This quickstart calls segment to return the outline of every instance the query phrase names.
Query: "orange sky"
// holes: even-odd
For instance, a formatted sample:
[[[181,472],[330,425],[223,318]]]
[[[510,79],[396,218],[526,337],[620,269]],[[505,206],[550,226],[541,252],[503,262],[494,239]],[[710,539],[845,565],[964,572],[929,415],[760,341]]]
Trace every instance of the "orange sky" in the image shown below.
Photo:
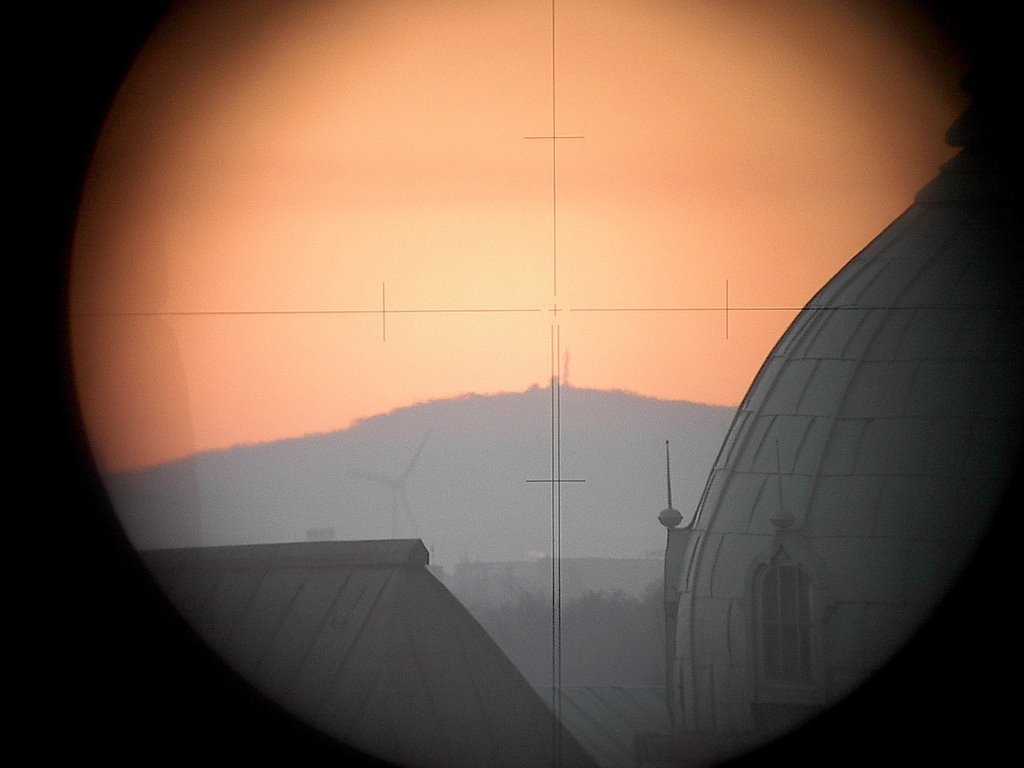
[[[405,2],[184,4],[169,16],[135,64],[108,120],[83,198],[71,273],[72,345],[83,412],[98,461],[106,471],[145,466],[200,451],[342,428],[358,419],[420,401],[472,392],[513,391],[548,382],[553,305],[574,386],[627,389],[650,396],[735,405],[795,311],[741,311],[740,307],[799,306],[904,208],[952,151],[941,139],[965,101],[956,89],[960,74],[923,25],[878,3],[558,1],[555,18],[555,127],[559,133],[585,136],[557,144],[557,297],[554,290],[551,141],[523,138],[550,133],[552,126],[551,4],[546,2]],[[723,312],[594,312],[603,308],[722,307],[729,282],[729,337]],[[405,312],[409,310],[519,309],[523,312]]]

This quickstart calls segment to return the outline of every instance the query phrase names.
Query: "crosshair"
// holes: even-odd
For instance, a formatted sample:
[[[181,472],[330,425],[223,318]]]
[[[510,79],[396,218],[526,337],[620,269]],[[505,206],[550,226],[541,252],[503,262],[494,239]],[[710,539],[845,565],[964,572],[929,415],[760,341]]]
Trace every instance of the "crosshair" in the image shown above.
[[[561,552],[561,527],[560,523],[562,483],[584,483],[583,479],[561,477],[561,382],[558,372],[557,362],[560,345],[559,313],[567,311],[594,312],[720,311],[720,307],[638,307],[634,308],[600,307],[560,307],[556,300],[550,307],[552,326],[552,368],[551,443],[552,471],[550,477],[543,479],[530,479],[525,482],[548,484],[551,490],[553,509],[553,535],[557,546],[553,547],[553,554]],[[546,311],[541,307],[474,307],[420,308],[389,305],[386,283],[381,280],[379,309],[375,308],[374,284],[368,292],[366,306],[359,308],[313,310],[297,312],[183,313],[153,313],[162,315],[185,314],[379,314],[381,342],[388,342],[388,315],[428,313],[474,313],[481,312],[533,313]],[[558,252],[558,202],[557,195],[558,173],[558,149],[560,142],[567,140],[575,141],[584,140],[584,135],[560,134],[556,129],[555,64],[555,2],[552,0],[551,131],[541,135],[523,136],[527,140],[551,142],[551,293],[557,300],[559,289]],[[729,335],[728,319],[730,311],[727,282],[725,308],[725,334]],[[553,577],[553,592],[560,576],[556,573]]]

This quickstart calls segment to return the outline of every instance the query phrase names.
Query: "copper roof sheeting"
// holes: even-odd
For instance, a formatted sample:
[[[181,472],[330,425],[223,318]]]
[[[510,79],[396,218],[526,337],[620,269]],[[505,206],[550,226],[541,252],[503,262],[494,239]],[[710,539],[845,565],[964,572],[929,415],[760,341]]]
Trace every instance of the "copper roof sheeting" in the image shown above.
[[[578,685],[562,687],[560,705],[562,722],[571,735],[593,756],[601,768],[633,768],[642,764],[636,741],[652,734],[663,737],[672,732],[665,701],[664,687],[585,686]],[[553,688],[537,688],[549,707],[553,701]]]
[[[754,536],[769,540],[777,531],[771,520],[785,511],[828,565],[835,597],[918,605],[932,604],[979,541],[1015,467],[1024,432],[1024,349],[1024,269],[1019,261],[1020,228],[1000,191],[984,185],[972,159],[963,155],[950,162],[941,175],[918,196],[918,202],[845,267],[811,300],[773,350],[739,409],[708,482],[695,527],[735,548]],[[693,579],[717,595],[738,597],[748,559],[704,557]],[[864,557],[875,554],[888,566],[883,596],[871,597],[860,588]]]
[[[917,197],[913,205],[824,286],[792,323],[764,364],[737,413],[706,486],[692,531],[674,532],[685,545],[677,584],[680,595],[677,656],[685,699],[679,701],[689,729],[728,735],[789,727],[856,689],[901,651],[928,618],[936,616],[964,573],[978,573],[977,551],[992,551],[991,528],[1011,506],[1024,446],[1024,250],[1017,185],[1001,165],[1008,145],[974,143],[965,147]],[[809,670],[782,682],[766,672],[768,644],[760,640],[757,574],[774,562],[793,563],[807,576],[814,592],[801,651]],[[722,750],[745,746],[722,738]],[[939,664],[932,674],[948,674]]]
[[[550,766],[555,725],[550,710],[481,627],[426,568],[427,552],[418,541],[327,542],[153,551],[142,553],[156,578],[183,615],[220,656],[269,697],[320,730],[352,746],[398,764],[414,766]],[[562,766],[590,766],[594,763],[569,735],[560,730]]]

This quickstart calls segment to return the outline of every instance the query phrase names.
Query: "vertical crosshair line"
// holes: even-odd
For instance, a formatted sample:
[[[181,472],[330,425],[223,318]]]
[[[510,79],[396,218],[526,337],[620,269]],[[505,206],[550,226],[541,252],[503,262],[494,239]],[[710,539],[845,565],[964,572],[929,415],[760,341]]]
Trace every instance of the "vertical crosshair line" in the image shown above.
[[[556,459],[555,468],[556,514],[556,534],[557,550],[555,559],[557,570],[557,610],[558,620],[557,639],[558,655],[556,717],[558,724],[558,746],[556,758],[560,766],[562,753],[561,745],[562,731],[561,723],[562,709],[562,628],[561,624],[562,610],[561,506],[561,455],[560,440],[561,434],[560,421],[561,413],[560,400],[561,394],[560,365],[560,326],[556,326],[556,340],[554,360],[556,393],[556,408],[557,422],[555,451]]]
[[[555,424],[553,450],[553,524],[555,543],[553,550],[553,593],[555,597],[557,626],[553,640],[556,650],[556,665],[553,677],[553,709],[555,729],[553,751],[553,768],[559,768],[561,764],[561,615],[561,557],[560,504],[561,500],[560,469],[560,383],[559,375],[560,334],[556,313],[554,317],[555,335],[552,362],[552,390],[555,394],[553,420]],[[557,301],[558,281],[557,244],[557,140],[556,79],[556,0],[552,0],[551,7],[551,122],[552,174],[552,279],[553,299]]]
[[[551,549],[551,667],[552,693],[552,761],[554,768],[560,765],[560,716],[561,642],[560,533],[560,390],[557,365],[560,330],[554,321],[551,326],[550,375],[551,453],[550,457]]]
[[[552,0],[551,7],[551,121],[552,179],[552,278],[553,296],[557,297],[557,189],[557,158],[556,101],[556,27],[555,0]]]
[[[558,271],[557,238],[557,141],[561,139],[582,139],[584,136],[558,136],[557,128],[556,0],[551,0],[551,71],[551,115],[549,136],[526,136],[527,139],[545,139],[551,141],[551,186],[552,288],[553,292],[551,338],[551,477],[551,509],[552,651],[552,754],[553,766],[559,766],[562,760],[561,691],[561,519],[560,434],[560,331],[557,314]]]
[[[381,289],[381,311],[382,333],[382,341],[386,342],[386,305],[385,284],[382,280]]]

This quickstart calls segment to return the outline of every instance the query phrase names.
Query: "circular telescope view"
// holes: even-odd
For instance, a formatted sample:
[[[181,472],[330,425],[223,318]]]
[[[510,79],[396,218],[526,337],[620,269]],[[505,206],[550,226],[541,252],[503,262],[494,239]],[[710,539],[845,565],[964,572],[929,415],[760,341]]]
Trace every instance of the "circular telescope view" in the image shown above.
[[[922,4],[577,0],[310,2],[175,2],[156,26],[122,81],[95,146],[78,211],[68,280],[70,352],[79,411],[95,466],[126,538],[185,627],[262,701],[319,737],[389,766],[718,766],[827,722],[902,659],[984,553],[1016,476],[1024,426],[1024,279],[1019,218],[1006,173],[1020,153],[1007,135],[1005,99]],[[945,672],[918,654],[919,675],[937,683]],[[891,721],[866,727],[898,735]]]

